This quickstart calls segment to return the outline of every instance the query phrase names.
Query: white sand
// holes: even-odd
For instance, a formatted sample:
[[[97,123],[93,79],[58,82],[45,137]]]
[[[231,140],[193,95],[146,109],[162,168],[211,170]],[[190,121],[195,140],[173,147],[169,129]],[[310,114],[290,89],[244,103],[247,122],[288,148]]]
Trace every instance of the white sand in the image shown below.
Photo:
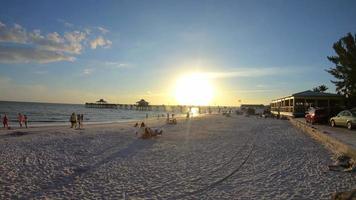
[[[84,130],[73,130],[66,127],[47,127],[16,130],[27,134],[20,136],[10,136],[11,131],[0,130],[0,199],[16,198],[55,199],[59,198],[88,199],[100,198],[117,199],[272,199],[330,199],[331,193],[356,188],[356,174],[327,171],[327,165],[332,163],[330,152],[285,121],[270,119],[261,119],[236,116],[229,118],[221,116],[210,116],[188,121],[183,120],[176,125],[164,125],[163,121],[152,120],[147,125],[164,128],[163,136],[149,140],[136,139],[132,123],[111,124],[86,126]]]

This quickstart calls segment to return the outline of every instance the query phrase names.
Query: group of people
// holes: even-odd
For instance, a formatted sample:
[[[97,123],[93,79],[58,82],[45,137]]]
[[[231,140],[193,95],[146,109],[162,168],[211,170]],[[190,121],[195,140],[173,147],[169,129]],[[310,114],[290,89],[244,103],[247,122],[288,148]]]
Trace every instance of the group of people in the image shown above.
[[[20,127],[22,128],[24,125],[26,129],[27,127],[28,129],[28,119],[27,115],[24,115],[20,113],[18,113],[18,117],[17,119]],[[10,121],[8,116],[6,115],[8,114],[4,114],[4,116],[2,118],[3,128],[5,128],[10,129],[9,122]],[[1,115],[0,118],[1,120]]]
[[[76,128],[81,129],[83,127],[84,115],[82,114],[77,114],[77,115],[73,112],[70,117],[71,127],[72,128]]]
[[[153,129],[146,126],[144,122],[143,121],[140,125],[137,123],[133,126],[137,128],[137,129],[135,133],[138,138],[147,139],[160,135],[162,135],[163,131],[162,129]]]

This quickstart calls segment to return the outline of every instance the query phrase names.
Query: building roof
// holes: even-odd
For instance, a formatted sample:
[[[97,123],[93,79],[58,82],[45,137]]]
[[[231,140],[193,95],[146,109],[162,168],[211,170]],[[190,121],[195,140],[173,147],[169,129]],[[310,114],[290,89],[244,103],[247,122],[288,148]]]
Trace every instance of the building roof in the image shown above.
[[[316,92],[309,90],[308,90],[301,92],[292,94],[291,96],[298,97],[342,97],[342,95],[331,93]]]
[[[295,93],[289,96],[281,97],[282,98],[273,99],[272,102],[275,101],[279,101],[279,100],[288,98],[293,97],[325,97],[323,98],[332,97],[343,98],[343,96],[339,94],[330,93],[320,92],[316,92],[309,90],[305,90],[307,91],[298,92],[300,93]]]
[[[139,100],[141,101],[136,102],[138,106],[145,107],[147,107],[149,104],[149,102],[148,102],[143,99]]]
[[[138,103],[149,103],[143,99],[139,100],[141,101],[135,102]]]
[[[98,100],[100,101],[95,101],[98,103],[108,103],[103,99]]]

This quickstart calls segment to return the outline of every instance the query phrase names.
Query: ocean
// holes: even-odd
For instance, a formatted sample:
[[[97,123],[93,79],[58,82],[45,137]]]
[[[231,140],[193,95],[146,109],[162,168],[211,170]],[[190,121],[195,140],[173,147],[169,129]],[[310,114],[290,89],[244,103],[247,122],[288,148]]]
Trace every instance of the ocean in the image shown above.
[[[102,123],[119,122],[141,120],[146,118],[146,114],[150,117],[156,117],[159,115],[165,115],[167,112],[159,111],[140,111],[134,110],[110,109],[86,108],[84,104],[69,104],[47,103],[19,102],[0,101],[0,110],[1,120],[6,113],[10,120],[10,125],[14,127],[18,126],[17,119],[18,112],[19,113],[27,115],[30,126],[58,125],[69,124],[69,120],[71,113],[82,114],[84,115],[84,123]]]

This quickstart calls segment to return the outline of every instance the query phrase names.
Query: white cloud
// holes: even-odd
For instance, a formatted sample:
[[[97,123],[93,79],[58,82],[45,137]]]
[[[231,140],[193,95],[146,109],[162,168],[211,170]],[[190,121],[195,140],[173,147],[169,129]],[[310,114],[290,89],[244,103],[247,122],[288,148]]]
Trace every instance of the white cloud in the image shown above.
[[[74,27],[74,24],[68,22],[62,19],[58,19],[57,21],[61,23],[66,27]]]
[[[89,75],[93,73],[94,69],[90,68],[87,68],[83,70],[82,75]]]
[[[95,49],[98,47],[102,47],[106,48],[111,46],[112,42],[110,40],[106,39],[101,36],[97,36],[94,40],[90,41],[89,37],[90,31],[88,30],[81,31],[75,30],[77,31],[66,32],[62,35],[56,32],[49,33],[46,35],[42,34],[40,30],[37,29],[27,32],[25,28],[17,24],[10,28],[0,21],[0,62],[9,63],[24,63],[33,62],[44,63],[62,61],[72,61],[76,58],[72,55],[80,55],[87,43],[89,43],[91,48]],[[4,43],[17,44],[15,45],[4,45]],[[105,32],[108,29],[101,29]]]
[[[0,62],[7,63],[27,63],[31,62],[46,63],[62,61],[74,61],[75,59],[74,57],[57,52],[38,49],[28,48],[8,47],[4,47],[0,46]]]
[[[109,40],[104,39],[102,36],[100,36],[95,39],[91,41],[90,40],[90,45],[92,49],[96,49],[97,47],[101,46],[105,48],[107,48],[111,46],[112,42]]]
[[[127,63],[117,62],[105,62],[105,65],[111,68],[130,68],[131,66],[131,65]]]
[[[48,36],[41,35],[41,34],[40,30],[35,30],[27,35],[29,35],[28,43],[36,45],[39,48],[51,51],[65,52],[71,54],[80,54],[82,49],[82,45],[81,42],[86,38],[86,34],[83,32],[76,31],[70,32],[66,32],[63,37],[56,32],[50,33],[46,35]]]
[[[101,31],[101,33],[105,34],[109,32],[109,30],[105,28],[99,26],[99,27],[96,28],[100,31]]]
[[[25,29],[20,26],[21,25],[16,24],[12,27],[9,27],[4,24],[0,21],[0,42],[6,42],[23,43],[21,44],[26,43],[27,39],[27,34]]]
[[[260,77],[265,76],[282,75],[293,72],[294,73],[299,72],[296,70],[292,70],[289,68],[284,68],[272,67],[270,68],[245,68],[235,69],[230,71],[214,72],[208,72],[198,73],[198,75],[203,76],[207,78],[213,78],[211,79],[218,78],[224,78],[245,77]]]

